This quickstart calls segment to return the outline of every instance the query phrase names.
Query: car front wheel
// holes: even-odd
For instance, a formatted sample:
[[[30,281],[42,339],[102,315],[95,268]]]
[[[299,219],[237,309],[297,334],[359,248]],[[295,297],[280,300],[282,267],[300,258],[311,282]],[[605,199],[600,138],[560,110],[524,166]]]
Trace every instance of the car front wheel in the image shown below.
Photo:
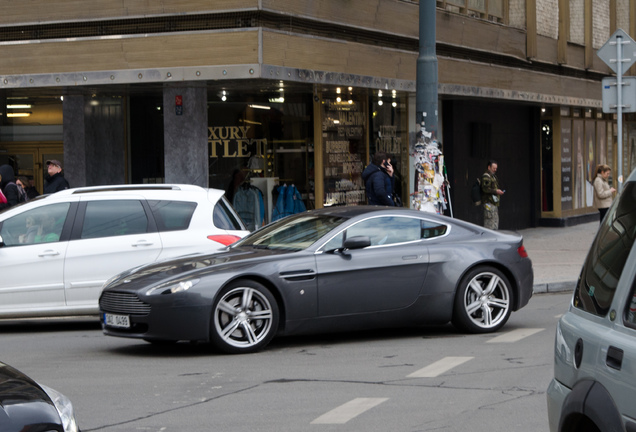
[[[460,284],[456,295],[453,316],[453,324],[462,330],[472,333],[485,333],[497,331],[507,322],[511,313],[512,293],[511,284],[505,275],[494,267],[482,266],[474,269],[465,275]]]
[[[269,343],[278,329],[279,313],[277,302],[269,290],[261,284],[254,281],[244,280],[234,282],[223,289],[214,305],[211,327],[211,341],[221,350],[228,353],[249,353],[261,349]]]

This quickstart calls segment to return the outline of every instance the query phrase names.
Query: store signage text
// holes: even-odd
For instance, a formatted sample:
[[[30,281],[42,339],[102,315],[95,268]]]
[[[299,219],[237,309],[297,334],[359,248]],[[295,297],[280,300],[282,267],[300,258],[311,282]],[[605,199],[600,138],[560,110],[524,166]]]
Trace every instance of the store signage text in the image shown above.
[[[248,138],[248,132],[251,126],[217,126],[213,127],[208,127],[208,141],[210,148],[210,158],[224,157],[225,158],[232,158],[249,157],[253,155],[260,156],[264,156],[267,143],[267,139],[263,138]]]
[[[402,142],[401,137],[397,137],[397,126],[380,126],[380,130],[375,142],[376,146],[376,151],[384,152],[391,155],[396,155],[401,153],[401,146]]]

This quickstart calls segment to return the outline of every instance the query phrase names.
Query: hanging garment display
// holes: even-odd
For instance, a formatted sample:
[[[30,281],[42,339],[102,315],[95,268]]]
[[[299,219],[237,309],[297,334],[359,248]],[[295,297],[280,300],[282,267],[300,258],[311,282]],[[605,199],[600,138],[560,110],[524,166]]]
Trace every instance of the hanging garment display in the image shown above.
[[[272,215],[272,221],[280,219],[293,214],[306,211],[306,208],[302,200],[302,197],[300,193],[294,185],[288,186],[285,183],[283,186],[279,186],[277,190],[278,194],[278,197],[276,201],[276,205],[273,210]]]

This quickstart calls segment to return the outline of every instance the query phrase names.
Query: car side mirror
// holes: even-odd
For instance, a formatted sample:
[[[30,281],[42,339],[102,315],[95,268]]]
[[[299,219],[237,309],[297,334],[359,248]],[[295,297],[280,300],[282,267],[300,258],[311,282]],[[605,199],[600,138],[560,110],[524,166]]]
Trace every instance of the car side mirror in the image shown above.
[[[353,236],[355,237],[348,238],[344,241],[343,248],[346,249],[361,249],[367,247],[371,245],[370,236]]]

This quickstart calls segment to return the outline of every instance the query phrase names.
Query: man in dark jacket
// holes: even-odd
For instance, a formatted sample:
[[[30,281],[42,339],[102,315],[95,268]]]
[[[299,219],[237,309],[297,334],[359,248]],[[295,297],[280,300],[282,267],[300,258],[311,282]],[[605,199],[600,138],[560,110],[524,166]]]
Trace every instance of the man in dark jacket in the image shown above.
[[[369,205],[376,205],[395,206],[392,197],[392,193],[393,181],[392,177],[393,173],[393,168],[390,163],[386,153],[382,152],[378,152],[373,155],[372,161],[365,169],[362,174],[362,178],[365,183],[365,187]]]
[[[56,160],[48,160],[46,162],[48,174],[45,177],[44,194],[51,194],[69,188],[69,185],[62,172],[62,166],[60,161]]]
[[[9,165],[5,164],[5,165],[0,166],[0,188],[4,194],[7,200],[7,203],[0,203],[0,211],[4,210],[8,208],[21,202],[18,187],[15,182],[15,177],[13,168]]]

